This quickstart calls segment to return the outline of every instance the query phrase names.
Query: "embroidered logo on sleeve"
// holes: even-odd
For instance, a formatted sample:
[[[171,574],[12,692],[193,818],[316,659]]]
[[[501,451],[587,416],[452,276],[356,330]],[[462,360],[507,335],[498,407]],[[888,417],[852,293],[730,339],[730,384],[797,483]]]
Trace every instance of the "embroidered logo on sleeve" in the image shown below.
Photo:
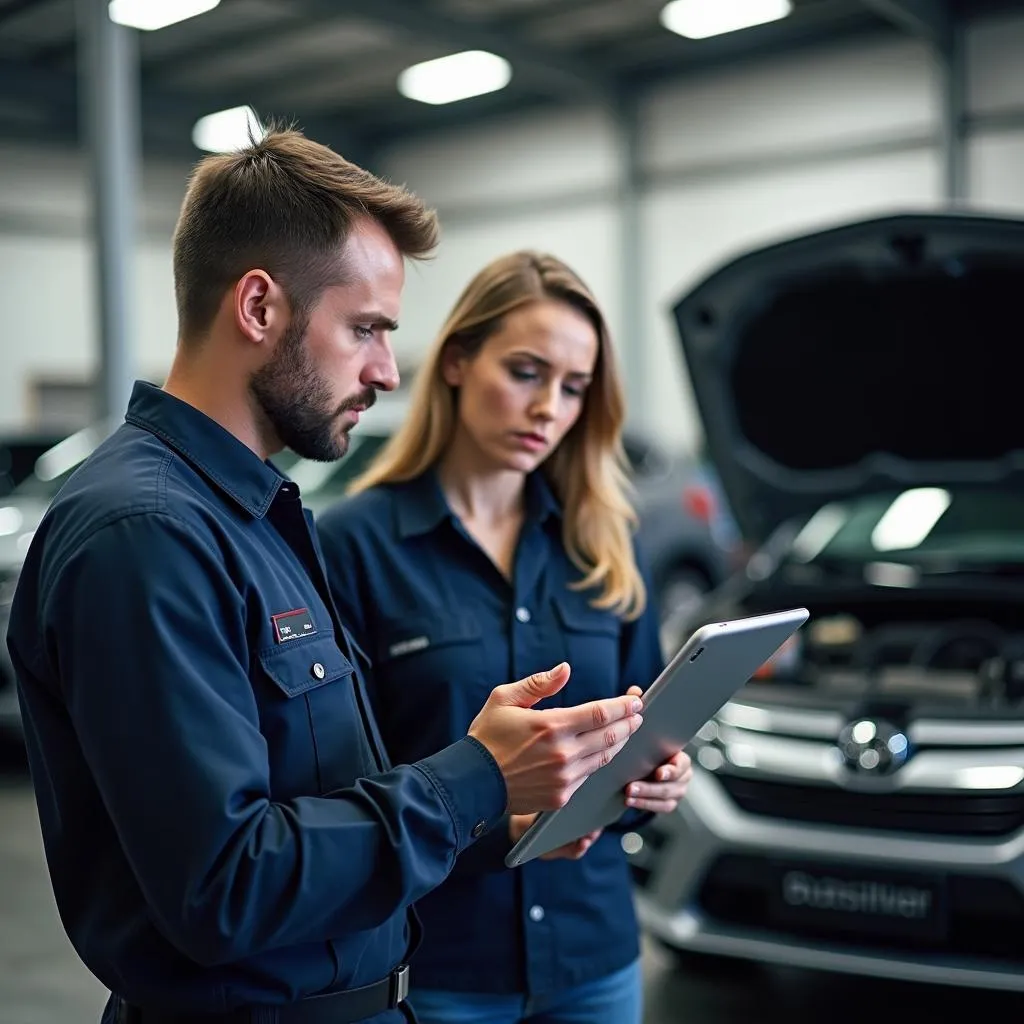
[[[428,647],[430,643],[429,637],[423,635],[398,642],[391,645],[388,649],[389,656],[394,657],[414,652]]]
[[[273,615],[271,618],[277,643],[283,643],[303,636],[314,635],[317,631],[309,611],[305,607]]]

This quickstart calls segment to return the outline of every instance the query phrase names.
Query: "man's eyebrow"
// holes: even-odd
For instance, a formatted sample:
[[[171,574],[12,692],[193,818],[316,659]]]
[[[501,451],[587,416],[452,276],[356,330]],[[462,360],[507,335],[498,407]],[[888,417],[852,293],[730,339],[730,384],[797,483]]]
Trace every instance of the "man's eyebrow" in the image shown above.
[[[383,327],[392,332],[396,331],[399,326],[398,322],[379,311],[367,311],[365,312],[357,312],[350,317],[351,321],[356,324],[371,324],[375,326]]]

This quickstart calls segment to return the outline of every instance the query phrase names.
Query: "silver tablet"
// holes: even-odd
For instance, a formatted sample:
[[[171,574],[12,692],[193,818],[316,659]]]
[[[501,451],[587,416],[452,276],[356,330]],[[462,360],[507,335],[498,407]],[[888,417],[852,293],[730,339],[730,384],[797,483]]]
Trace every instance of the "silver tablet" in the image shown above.
[[[624,790],[629,783],[644,778],[691,739],[809,617],[808,609],[800,608],[702,626],[692,635],[644,694],[643,724],[611,762],[591,775],[561,809],[542,812],[505,858],[506,865],[513,868],[616,821],[626,810]]]

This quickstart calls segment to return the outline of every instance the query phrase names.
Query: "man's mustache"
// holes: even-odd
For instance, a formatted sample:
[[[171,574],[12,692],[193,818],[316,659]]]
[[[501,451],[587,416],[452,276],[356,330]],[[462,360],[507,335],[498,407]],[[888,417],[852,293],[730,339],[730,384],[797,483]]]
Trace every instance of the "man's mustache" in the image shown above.
[[[340,404],[336,412],[336,416],[340,416],[349,411],[357,407],[362,407],[368,409],[374,404],[377,398],[377,393],[375,389],[370,388],[358,395],[348,397]]]

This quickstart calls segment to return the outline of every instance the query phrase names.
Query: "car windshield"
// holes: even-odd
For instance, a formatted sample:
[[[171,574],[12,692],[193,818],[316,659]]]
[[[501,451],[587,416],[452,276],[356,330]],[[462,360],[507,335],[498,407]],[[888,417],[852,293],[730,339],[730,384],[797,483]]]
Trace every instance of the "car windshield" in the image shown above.
[[[988,567],[1024,567],[1024,492],[970,487],[919,487],[905,490],[879,493],[824,506],[803,526],[790,547],[794,560],[816,564],[895,562],[938,571],[954,571]]]

